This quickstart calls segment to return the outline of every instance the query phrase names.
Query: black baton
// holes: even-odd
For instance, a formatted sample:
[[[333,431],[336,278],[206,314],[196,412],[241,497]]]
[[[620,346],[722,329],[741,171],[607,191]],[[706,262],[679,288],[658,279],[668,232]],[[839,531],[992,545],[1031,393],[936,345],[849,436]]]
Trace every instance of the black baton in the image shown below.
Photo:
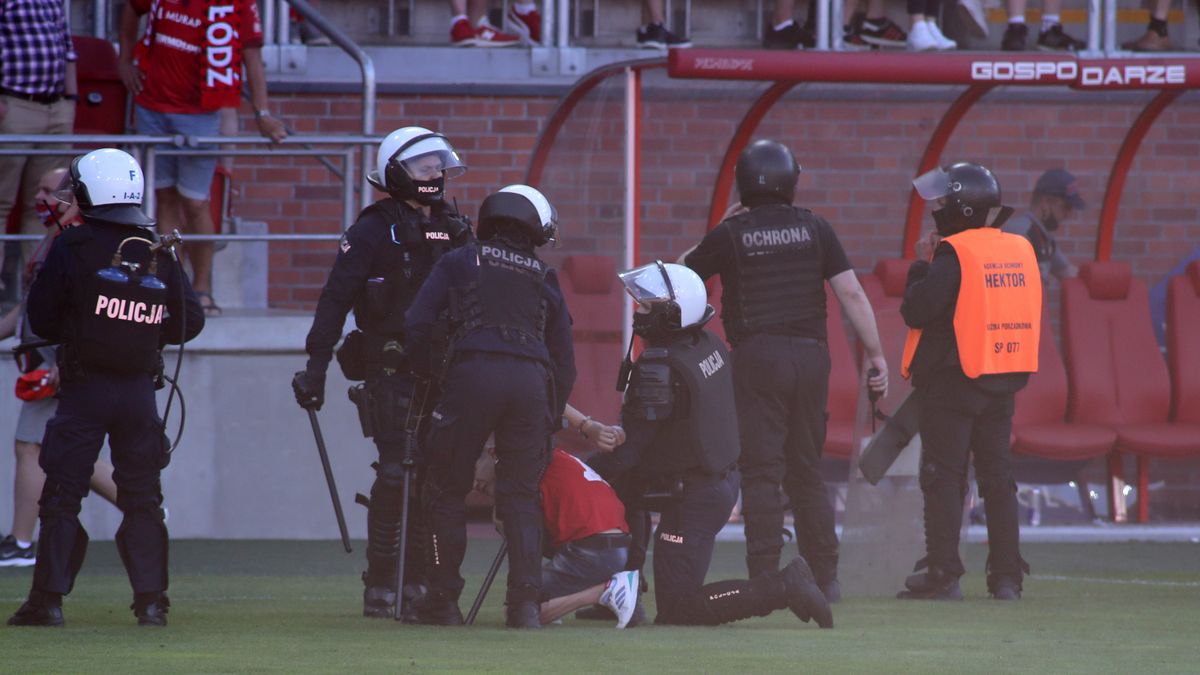
[[[328,486],[340,532],[343,545],[347,553],[351,553],[352,551],[346,524],[328,455],[315,411],[311,409],[306,409],[308,413]]]
[[[501,545],[495,557],[465,621],[465,625],[472,625],[497,574],[501,564],[505,558],[507,551],[507,541],[502,541]]]

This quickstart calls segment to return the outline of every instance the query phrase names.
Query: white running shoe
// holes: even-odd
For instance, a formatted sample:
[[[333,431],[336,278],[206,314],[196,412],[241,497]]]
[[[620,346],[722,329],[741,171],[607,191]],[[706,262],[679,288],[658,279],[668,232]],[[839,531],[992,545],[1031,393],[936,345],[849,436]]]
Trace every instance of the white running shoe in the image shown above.
[[[610,609],[618,618],[616,628],[624,629],[633,615],[636,607],[640,580],[638,571],[623,571],[613,575],[599,600],[600,604]]]
[[[957,42],[946,37],[941,31],[935,21],[931,20],[924,21],[928,26],[930,34],[932,35],[937,46],[936,48],[941,51],[953,50],[957,49]]]
[[[919,52],[930,51],[934,51],[938,49],[938,43],[929,28],[930,23],[926,21],[915,21],[909,31],[907,38],[907,47],[909,51]]]

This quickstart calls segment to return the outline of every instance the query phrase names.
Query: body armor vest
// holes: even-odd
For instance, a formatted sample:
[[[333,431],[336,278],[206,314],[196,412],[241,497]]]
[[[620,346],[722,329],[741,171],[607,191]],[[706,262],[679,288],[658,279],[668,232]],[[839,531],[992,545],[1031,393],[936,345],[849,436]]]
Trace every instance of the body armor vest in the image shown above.
[[[482,328],[497,328],[505,340],[516,342],[544,342],[546,314],[545,278],[550,268],[533,253],[512,248],[493,240],[478,244],[479,280],[466,288],[458,312],[461,323],[458,335],[463,336]]]
[[[167,288],[161,283],[149,282],[156,277],[127,271],[128,281],[121,282],[103,278],[92,272],[83,276],[73,310],[67,347],[69,356],[85,368],[91,366],[113,371],[155,373],[158,365],[158,352],[161,346],[161,329],[166,313]]]
[[[723,341],[707,331],[700,330],[681,335],[681,339],[663,348],[646,350],[638,363],[639,368],[661,363],[668,364],[676,387],[687,389],[687,411],[675,404],[666,428],[658,437],[671,439],[668,443],[652,448],[643,460],[644,473],[649,476],[678,476],[691,470],[714,475],[725,472],[736,463],[740,454],[740,444],[735,409],[731,359]],[[639,397],[639,379],[635,373],[629,396]]]
[[[367,210],[375,210],[376,226],[387,230],[379,240],[380,249],[371,264],[365,291],[355,304],[356,323],[368,335],[390,338],[401,336],[404,328],[404,315],[433,266],[440,257],[454,247],[450,233],[439,222],[427,222],[418,211],[398,204],[390,198],[377,202]]]
[[[724,282],[722,319],[726,333],[733,342],[758,332],[772,332],[772,327],[792,323],[823,322],[826,315],[824,282],[822,269],[823,255],[818,236],[816,219],[811,212],[796,207],[779,205],[757,208],[728,221],[735,253],[735,278]]]

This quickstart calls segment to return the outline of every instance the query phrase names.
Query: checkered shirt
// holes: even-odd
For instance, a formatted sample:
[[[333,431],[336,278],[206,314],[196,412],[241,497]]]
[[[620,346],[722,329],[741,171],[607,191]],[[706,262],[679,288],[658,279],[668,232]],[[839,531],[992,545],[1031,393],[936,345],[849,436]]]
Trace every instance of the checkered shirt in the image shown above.
[[[0,87],[31,95],[63,94],[67,62],[74,62],[76,58],[71,39],[68,19],[61,0],[0,0]]]

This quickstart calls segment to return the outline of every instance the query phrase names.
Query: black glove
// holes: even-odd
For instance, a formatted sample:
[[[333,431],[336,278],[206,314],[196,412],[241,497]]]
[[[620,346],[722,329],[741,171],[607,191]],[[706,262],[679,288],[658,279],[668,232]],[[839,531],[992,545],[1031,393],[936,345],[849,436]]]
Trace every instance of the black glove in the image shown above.
[[[297,403],[306,410],[318,410],[322,407],[324,399],[325,373],[307,370],[296,372],[292,384]]]
[[[443,224],[451,238],[451,242],[456,246],[460,246],[471,241],[473,237],[472,225],[470,220],[467,216],[447,210],[443,215]]]

